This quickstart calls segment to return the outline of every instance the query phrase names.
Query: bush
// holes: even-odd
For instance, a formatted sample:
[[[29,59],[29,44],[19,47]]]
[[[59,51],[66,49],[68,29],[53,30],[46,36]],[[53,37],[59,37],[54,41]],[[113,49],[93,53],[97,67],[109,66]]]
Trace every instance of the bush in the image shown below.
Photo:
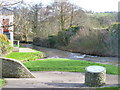
[[[48,39],[43,39],[39,37],[35,37],[33,40],[33,44],[36,45],[44,47],[55,48],[61,46],[67,46],[69,44],[70,40],[70,38],[76,34],[80,27],[76,26],[73,26],[69,28],[64,31],[62,31],[58,32],[58,35],[56,36],[49,36]]]
[[[112,53],[117,54],[118,54],[119,49],[118,51],[119,47],[118,46],[120,45],[120,41],[119,43],[120,37],[119,38],[120,32],[120,23],[116,23],[112,24],[110,28],[110,33],[109,31],[110,35],[110,39],[111,39],[109,42],[111,46],[112,52]]]
[[[57,36],[49,36],[48,39],[50,49],[51,48],[55,48],[57,43]]]
[[[12,50],[11,42],[9,41],[5,35],[1,34],[0,35],[0,56],[1,56],[8,53]]]
[[[83,53],[88,54],[94,55],[105,56],[118,56],[118,40],[119,40],[118,36],[119,32],[118,33],[119,27],[118,29],[118,24],[113,24],[112,26],[106,29],[97,29],[93,30],[93,29],[91,30],[87,29],[83,29],[79,30],[79,31],[76,35],[72,37],[68,46],[63,48],[66,50],[69,50],[70,51]]]
[[[72,26],[69,28],[65,30],[67,31],[60,31],[58,34],[57,39],[58,37],[57,41],[57,45],[60,46],[67,46],[70,42],[70,38],[73,36],[79,31],[80,27],[76,26]]]
[[[68,35],[67,31],[61,31],[58,33],[57,40],[57,46],[67,46],[70,40],[70,36]]]
[[[44,47],[50,47],[48,39],[43,39],[39,37],[35,37],[33,40],[33,45]]]

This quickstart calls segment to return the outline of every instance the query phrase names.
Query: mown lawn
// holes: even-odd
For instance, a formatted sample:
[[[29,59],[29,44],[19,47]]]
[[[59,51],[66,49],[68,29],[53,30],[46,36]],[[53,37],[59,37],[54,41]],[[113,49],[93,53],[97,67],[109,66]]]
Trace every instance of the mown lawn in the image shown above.
[[[46,55],[42,52],[38,51],[34,52],[13,52],[9,54],[6,56],[4,57],[9,58],[10,58],[18,60],[22,62],[23,61],[30,61],[42,58]]]
[[[6,83],[4,79],[0,79],[0,89],[4,84],[5,86],[5,82]]]
[[[120,87],[103,87],[102,88],[98,88],[95,90],[120,90]]]
[[[73,72],[85,72],[85,67],[92,65],[98,65],[106,67],[107,71],[106,73],[109,74],[114,74],[116,75],[120,74],[118,72],[118,66],[115,66],[106,64],[105,66],[105,64],[101,64],[87,61],[77,60],[63,59],[47,59],[43,60],[39,60],[35,61],[24,62],[24,64],[29,70],[34,71],[58,71]]]

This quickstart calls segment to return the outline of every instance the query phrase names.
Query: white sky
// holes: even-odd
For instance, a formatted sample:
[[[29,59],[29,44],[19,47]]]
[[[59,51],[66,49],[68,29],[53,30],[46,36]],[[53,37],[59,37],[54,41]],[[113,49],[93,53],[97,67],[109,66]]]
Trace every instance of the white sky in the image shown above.
[[[71,2],[77,5],[78,5],[83,8],[87,10],[91,10],[97,12],[112,11],[118,11],[118,3],[120,0],[68,0]],[[40,2],[46,5],[47,4],[49,4],[55,0],[22,0],[25,2],[33,4],[33,3],[37,4],[35,3],[40,3]],[[8,0],[11,1],[21,1],[19,0]],[[0,1],[4,1],[5,0],[0,0]]]

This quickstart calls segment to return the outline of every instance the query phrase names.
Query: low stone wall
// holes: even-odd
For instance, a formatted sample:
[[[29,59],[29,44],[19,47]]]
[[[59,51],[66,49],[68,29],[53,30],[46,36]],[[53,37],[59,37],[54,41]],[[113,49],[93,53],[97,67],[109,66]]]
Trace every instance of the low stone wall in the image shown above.
[[[106,77],[106,68],[105,68],[101,66],[97,66],[93,65],[94,66],[90,66],[86,67],[85,80],[85,85],[92,87],[97,87],[105,85]]]
[[[2,60],[2,77],[5,78],[34,78],[34,75],[20,62],[16,60],[12,59],[11,59],[0,57],[0,60]]]

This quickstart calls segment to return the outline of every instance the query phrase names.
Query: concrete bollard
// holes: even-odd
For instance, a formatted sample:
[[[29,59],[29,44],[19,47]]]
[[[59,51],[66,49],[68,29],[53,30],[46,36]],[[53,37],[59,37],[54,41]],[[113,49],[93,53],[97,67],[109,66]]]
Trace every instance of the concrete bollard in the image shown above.
[[[86,67],[85,71],[86,69],[85,78],[85,85],[88,86],[93,87],[97,87],[105,85],[106,77],[106,68],[105,68],[101,66],[96,66],[95,65],[91,66]]]
[[[13,47],[13,52],[19,52],[19,40],[14,40],[14,44],[18,45],[16,46]]]

